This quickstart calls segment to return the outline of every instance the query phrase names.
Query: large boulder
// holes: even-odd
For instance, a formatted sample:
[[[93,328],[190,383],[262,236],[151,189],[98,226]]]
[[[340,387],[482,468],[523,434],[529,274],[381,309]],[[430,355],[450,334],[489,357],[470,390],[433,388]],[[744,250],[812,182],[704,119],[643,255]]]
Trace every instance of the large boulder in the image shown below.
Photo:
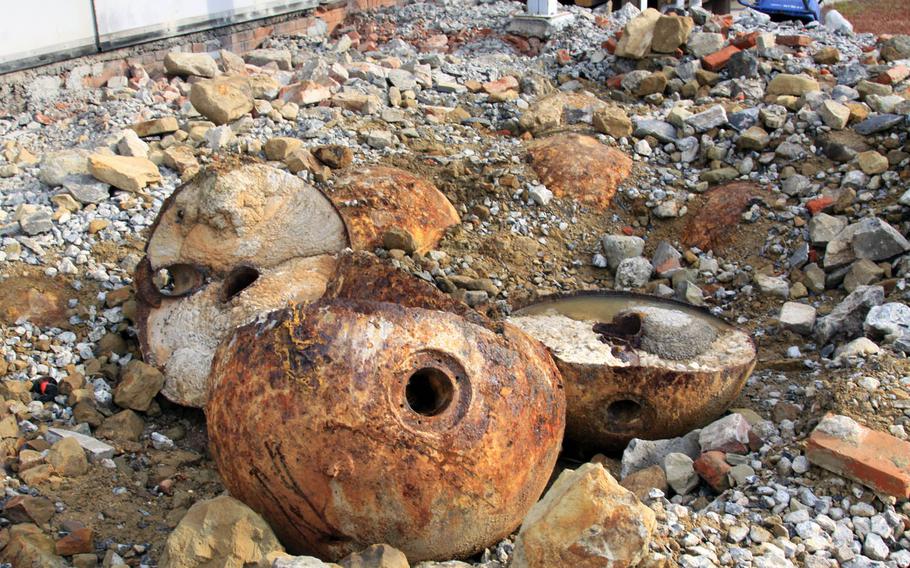
[[[214,59],[206,53],[172,52],[166,55],[164,59],[165,70],[172,75],[188,76],[191,75],[210,78],[215,76],[218,72],[218,66]]]
[[[550,568],[558,566],[611,567],[629,567],[637,565],[645,557],[656,523],[654,513],[637,499],[633,493],[620,486],[600,464],[587,463],[575,470],[565,470],[542,499],[533,507],[525,518],[515,544],[511,568]]]
[[[212,499],[198,502],[192,506],[168,538],[159,563],[160,568],[200,568],[212,566],[233,566],[251,568],[270,568],[274,559],[283,555],[284,549],[269,526],[257,513],[239,501],[229,496],[222,496]]]
[[[625,27],[615,52],[616,56],[637,59],[642,59],[649,51],[658,21],[661,16],[660,12],[653,8],[649,8],[631,20]]]
[[[578,122],[585,122],[588,116],[593,123],[597,114],[610,108],[606,103],[589,94],[557,91],[539,98],[519,117],[519,125],[522,129],[536,136],[543,134],[548,131]],[[596,121],[593,125],[598,128]]]
[[[248,81],[242,77],[226,77],[222,78],[200,81],[193,85],[190,94],[190,100],[194,108],[203,115],[218,125],[231,122],[250,112],[253,107],[253,100],[252,91]]]

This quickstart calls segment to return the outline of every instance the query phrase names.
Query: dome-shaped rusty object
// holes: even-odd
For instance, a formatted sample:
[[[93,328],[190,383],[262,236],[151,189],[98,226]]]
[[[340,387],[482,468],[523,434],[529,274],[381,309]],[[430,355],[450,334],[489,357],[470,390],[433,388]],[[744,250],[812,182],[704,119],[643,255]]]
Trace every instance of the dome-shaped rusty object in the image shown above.
[[[593,137],[572,133],[554,135],[531,142],[528,148],[531,164],[541,182],[558,197],[568,197],[587,205],[601,209],[608,208],[618,187],[631,174],[632,160],[620,151],[603,144]]]
[[[621,450],[632,438],[661,439],[681,436],[718,418],[739,394],[756,363],[756,349],[750,336],[704,310],[679,302],[639,294],[601,291],[551,296],[517,310],[508,321],[547,345],[563,377],[567,400],[566,440],[582,449],[592,451]]]
[[[392,167],[374,166],[354,171],[340,177],[327,193],[343,218],[350,235],[352,248],[356,250],[372,250],[383,245],[383,237],[386,231],[395,229],[407,232],[413,239],[416,251],[422,253],[434,248],[444,234],[446,229],[461,222],[458,213],[446,197],[430,182],[407,171]]]
[[[335,255],[347,247],[370,250],[382,244],[383,232],[394,228],[413,234],[422,250],[435,246],[447,227],[459,221],[453,207],[435,187],[403,171],[386,168],[368,168],[363,172],[368,178],[355,177],[333,194],[339,208],[319,190],[285,171],[248,160],[226,159],[218,162],[174,191],[162,206],[147,242],[146,255],[136,271],[139,340],[146,361],[161,368],[166,380],[162,393],[177,404],[202,408],[205,401],[205,383],[214,349],[233,329],[275,309],[320,298],[335,269]]]
[[[242,327],[219,347],[213,363],[206,414],[212,452],[226,489],[264,516],[289,550],[335,560],[374,543],[387,543],[403,551],[411,561],[462,557],[484,549],[512,532],[544,489],[558,456],[564,425],[565,400],[556,366],[543,346],[511,326],[473,323],[454,313],[384,302],[326,298],[270,314],[265,320]],[[361,282],[352,272],[353,280],[330,285],[336,292],[355,291]]]

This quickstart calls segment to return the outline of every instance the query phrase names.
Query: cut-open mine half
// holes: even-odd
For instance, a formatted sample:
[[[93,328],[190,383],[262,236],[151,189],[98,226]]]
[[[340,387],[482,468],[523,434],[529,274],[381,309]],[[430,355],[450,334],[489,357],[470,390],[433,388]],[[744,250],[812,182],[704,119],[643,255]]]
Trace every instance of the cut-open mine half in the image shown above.
[[[382,233],[393,229],[416,237],[420,250],[434,247],[449,226],[459,221],[453,207],[434,186],[402,171],[398,177],[407,181],[398,193],[374,195],[370,183],[349,184],[333,199],[289,172],[251,161],[227,160],[217,163],[180,187],[165,201],[151,229],[144,258],[136,271],[134,283],[138,300],[138,335],[145,360],[163,371],[166,379],[162,394],[178,404],[202,408],[206,397],[205,386],[215,348],[232,330],[274,310],[320,298],[335,270],[338,254],[347,248],[372,250],[381,244]],[[383,180],[390,177],[377,170]]]
[[[682,435],[717,418],[738,395],[756,362],[756,349],[750,336],[704,310],[674,301],[639,294],[603,291],[586,292],[548,297],[517,310],[508,321],[542,342],[549,348],[564,379],[567,398],[567,440],[583,450],[596,451],[620,451],[632,438],[661,439]]]

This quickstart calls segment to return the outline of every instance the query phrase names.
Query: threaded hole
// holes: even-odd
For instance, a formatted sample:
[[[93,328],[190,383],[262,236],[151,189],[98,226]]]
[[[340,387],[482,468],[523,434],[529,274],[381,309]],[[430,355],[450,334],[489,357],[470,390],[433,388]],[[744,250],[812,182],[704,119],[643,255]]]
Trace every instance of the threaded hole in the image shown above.
[[[454,384],[448,375],[438,369],[432,368],[420,368],[409,377],[405,391],[406,401],[411,410],[418,414],[425,416],[435,416],[443,412],[451,403],[454,397]]]

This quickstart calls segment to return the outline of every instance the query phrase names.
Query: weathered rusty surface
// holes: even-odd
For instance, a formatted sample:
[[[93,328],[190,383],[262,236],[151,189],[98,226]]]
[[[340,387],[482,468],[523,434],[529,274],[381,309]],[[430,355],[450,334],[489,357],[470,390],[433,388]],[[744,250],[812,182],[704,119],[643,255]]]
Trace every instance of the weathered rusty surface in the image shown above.
[[[565,385],[567,405],[566,441],[584,451],[620,451],[634,438],[649,439],[663,439],[681,436],[712,421],[721,415],[737,397],[756,364],[757,354],[753,340],[743,332],[735,332],[742,335],[745,351],[739,361],[726,363],[717,370],[677,370],[661,366],[651,366],[641,363],[637,357],[625,358],[630,366],[616,366],[568,362],[553,354]],[[706,310],[671,300],[638,294],[606,291],[588,291],[548,296],[518,309],[517,314],[537,303],[548,303],[573,298],[620,298],[663,307],[675,307],[717,322],[720,327],[734,329]]]
[[[414,239],[417,251],[422,253],[434,248],[449,227],[459,223],[460,219],[456,210],[445,196],[430,182],[404,170],[388,167],[375,166],[362,169],[345,175],[338,179],[333,190],[328,192],[328,196],[335,205],[344,220],[350,236],[351,247],[356,250],[372,250],[383,245],[384,232],[394,229],[407,231]]]
[[[533,142],[528,147],[531,164],[541,182],[558,197],[569,197],[587,205],[603,209],[608,208],[618,187],[631,173],[632,160],[621,152],[603,144],[593,137],[571,133],[550,136]]]
[[[594,450],[622,450],[632,438],[663,439],[681,436],[712,421],[723,414],[742,389],[755,364],[754,358],[750,363],[728,367],[718,371],[677,372],[657,367],[638,366],[622,367],[570,364],[555,358],[566,385],[567,409],[567,438],[582,447]],[[640,406],[631,409],[625,401],[631,401]]]
[[[563,434],[565,403],[561,379],[545,347],[507,324],[499,334],[450,313],[378,302],[326,299],[270,314],[266,320],[239,328],[217,351],[209,384],[209,401],[206,408],[211,449],[226,489],[266,517],[289,550],[333,560],[377,542],[388,543],[405,552],[410,561],[463,557],[489,546],[514,530],[544,489],[556,460]]]
[[[714,188],[705,193],[706,201],[699,209],[689,216],[689,220],[683,230],[681,241],[688,246],[693,246],[706,250],[718,250],[730,241],[741,222],[741,215],[754,200],[761,198],[768,193],[757,183],[745,181],[734,181]]]
[[[339,298],[344,299],[394,303],[406,307],[414,307],[447,312],[461,316],[476,324],[493,329],[496,324],[471,308],[466,304],[439,290],[436,286],[381,261],[374,254],[363,252],[346,252],[339,255],[335,272],[331,280],[327,283],[324,298]]]
[[[333,205],[322,193],[296,176],[251,160],[231,159],[219,161],[178,189],[165,201],[152,227],[146,247],[146,256],[138,265],[134,280],[137,293],[137,330],[144,359],[164,372],[166,380],[162,393],[174,403],[202,408],[205,401],[205,385],[212,356],[219,342],[235,328],[275,309],[321,297],[334,270],[335,254],[350,244],[344,224]],[[166,271],[174,282],[169,290],[160,290],[154,278],[159,271]]]

